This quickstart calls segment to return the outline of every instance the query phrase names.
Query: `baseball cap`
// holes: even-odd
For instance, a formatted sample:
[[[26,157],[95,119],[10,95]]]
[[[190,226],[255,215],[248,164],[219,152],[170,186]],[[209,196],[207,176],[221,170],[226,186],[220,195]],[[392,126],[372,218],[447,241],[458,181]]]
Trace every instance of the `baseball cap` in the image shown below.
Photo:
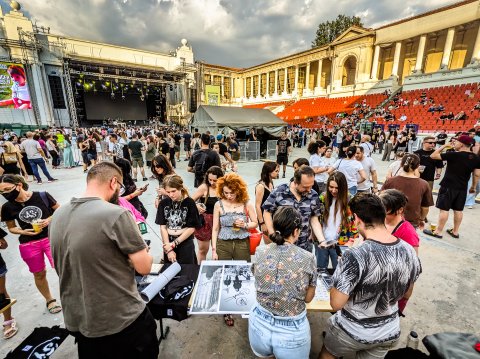
[[[456,140],[464,144],[465,145],[470,146],[474,144],[474,139],[467,135],[461,135],[457,137],[455,137],[455,141]]]

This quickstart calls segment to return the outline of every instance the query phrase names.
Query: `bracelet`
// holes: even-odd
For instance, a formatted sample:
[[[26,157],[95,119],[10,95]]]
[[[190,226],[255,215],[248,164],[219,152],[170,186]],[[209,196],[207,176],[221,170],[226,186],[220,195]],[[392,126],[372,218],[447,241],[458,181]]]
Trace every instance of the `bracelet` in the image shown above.
[[[261,222],[259,222],[259,224],[260,226],[265,224],[265,222],[263,221]]]
[[[217,250],[216,249],[216,248],[212,248],[212,252]]]

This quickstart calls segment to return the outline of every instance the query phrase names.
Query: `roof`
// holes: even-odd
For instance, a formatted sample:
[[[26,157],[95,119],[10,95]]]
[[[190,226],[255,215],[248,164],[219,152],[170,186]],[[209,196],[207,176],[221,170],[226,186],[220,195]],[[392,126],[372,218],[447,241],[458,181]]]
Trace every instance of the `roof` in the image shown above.
[[[216,126],[227,126],[231,127],[240,126],[252,126],[256,127],[269,126],[284,126],[286,123],[270,111],[265,109],[235,107],[215,106],[201,105],[195,114],[195,118],[208,117],[215,122]]]

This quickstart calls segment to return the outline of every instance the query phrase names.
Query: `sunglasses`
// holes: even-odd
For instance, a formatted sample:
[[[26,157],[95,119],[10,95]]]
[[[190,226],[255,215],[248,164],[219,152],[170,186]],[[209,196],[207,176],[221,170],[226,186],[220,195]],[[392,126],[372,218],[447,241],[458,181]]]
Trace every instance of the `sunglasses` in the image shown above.
[[[424,142],[427,144],[436,144],[436,142]]]

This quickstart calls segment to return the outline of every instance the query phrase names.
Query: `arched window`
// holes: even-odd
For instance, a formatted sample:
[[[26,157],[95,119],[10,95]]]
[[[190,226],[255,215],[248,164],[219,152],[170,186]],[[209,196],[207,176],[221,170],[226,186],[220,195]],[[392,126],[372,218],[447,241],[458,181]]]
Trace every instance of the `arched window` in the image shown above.
[[[345,61],[343,66],[342,81],[342,86],[354,85],[355,84],[356,72],[357,61],[355,57],[353,56],[349,56]]]

